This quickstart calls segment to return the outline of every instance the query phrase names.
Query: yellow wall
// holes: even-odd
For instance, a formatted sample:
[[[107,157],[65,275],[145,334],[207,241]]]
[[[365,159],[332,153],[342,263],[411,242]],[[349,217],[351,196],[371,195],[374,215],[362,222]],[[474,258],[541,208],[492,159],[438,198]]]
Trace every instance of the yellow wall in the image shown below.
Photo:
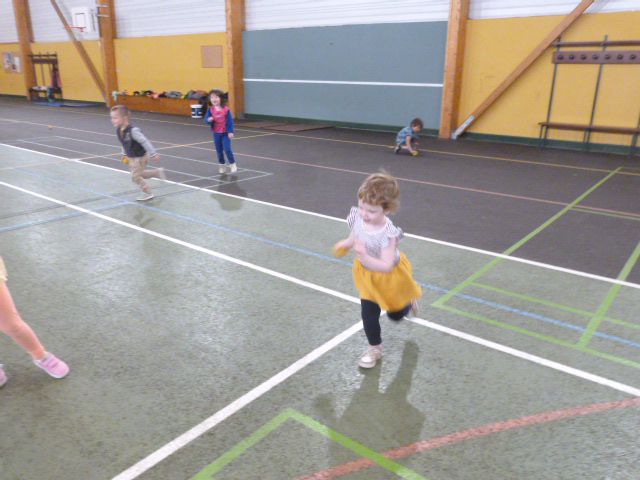
[[[15,73],[6,73],[0,65],[0,94],[19,95],[25,95],[24,75]],[[20,52],[19,44],[15,43],[2,43],[0,46],[0,62],[2,58],[1,54],[5,52],[16,53]],[[20,60],[22,65],[24,64],[23,60],[20,55]]]
[[[228,90],[226,47],[225,33],[200,34],[160,37],[126,38],[115,40],[116,58],[116,67],[120,91],[126,89],[130,91],[150,89],[156,91],[176,90],[185,93],[190,90],[218,88]],[[103,98],[72,43],[68,42],[32,43],[32,53],[58,53],[63,95],[65,99],[103,102]],[[201,45],[223,45],[223,68],[201,68]],[[0,93],[24,95],[23,75],[5,73],[0,71]],[[103,69],[99,41],[83,41],[82,43],[101,76]],[[18,44],[1,44],[0,50],[19,51]],[[40,83],[39,66],[35,66]],[[50,80],[47,72],[45,85]]]
[[[561,20],[563,16],[478,20],[470,20],[468,25],[458,124],[462,123],[467,117],[493,90],[540,42]],[[469,132],[507,136],[537,138],[539,131],[538,123],[546,119],[553,69],[551,47],[469,128]],[[615,126],[636,126],[640,112],[640,65],[605,65],[594,123]],[[592,104],[598,65],[559,65],[552,115],[552,121],[579,123],[588,123]],[[607,33],[610,40],[640,40],[640,12],[615,13],[582,15],[562,36],[564,41],[587,41],[602,40]],[[630,136],[595,134],[591,137],[593,142],[616,144],[629,144]],[[582,141],[582,133],[553,131],[549,138],[575,141]]]
[[[162,91],[175,90],[185,93],[191,90],[209,90],[213,88],[228,89],[226,47],[226,33],[199,34],[159,37],[125,38],[117,39],[115,43],[119,89],[131,92],[138,90],[147,90]],[[201,49],[202,45],[223,45],[223,68],[201,68]]]

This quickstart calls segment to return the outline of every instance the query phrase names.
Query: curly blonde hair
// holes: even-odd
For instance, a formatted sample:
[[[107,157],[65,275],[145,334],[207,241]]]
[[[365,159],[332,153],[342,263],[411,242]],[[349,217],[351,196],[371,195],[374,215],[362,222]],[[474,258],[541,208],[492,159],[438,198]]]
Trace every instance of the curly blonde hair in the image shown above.
[[[376,206],[381,206],[386,213],[394,213],[399,208],[399,199],[400,191],[398,183],[396,179],[385,171],[381,171],[373,174],[366,178],[358,190],[358,198],[368,204]]]

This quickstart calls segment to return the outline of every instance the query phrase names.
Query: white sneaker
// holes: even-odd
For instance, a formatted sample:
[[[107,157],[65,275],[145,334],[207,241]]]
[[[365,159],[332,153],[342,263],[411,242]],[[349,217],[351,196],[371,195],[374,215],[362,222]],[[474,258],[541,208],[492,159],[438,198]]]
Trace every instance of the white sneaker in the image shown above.
[[[360,357],[358,364],[361,368],[374,368],[378,360],[382,358],[382,348],[381,344],[376,346],[370,346],[368,350]]]
[[[150,200],[154,198],[154,195],[150,193],[148,194],[144,194],[136,199],[136,201],[145,202]]]
[[[230,164],[230,172],[233,173],[237,172],[238,168],[236,163],[232,163],[234,164]]]
[[[222,174],[226,173],[226,167],[223,165],[221,165],[218,170],[219,173]]]
[[[161,167],[161,168],[158,169],[158,178],[163,181],[166,180],[166,176],[165,169]]]
[[[4,386],[6,383],[8,379],[8,378],[3,368],[3,365],[0,365],[0,387]]]

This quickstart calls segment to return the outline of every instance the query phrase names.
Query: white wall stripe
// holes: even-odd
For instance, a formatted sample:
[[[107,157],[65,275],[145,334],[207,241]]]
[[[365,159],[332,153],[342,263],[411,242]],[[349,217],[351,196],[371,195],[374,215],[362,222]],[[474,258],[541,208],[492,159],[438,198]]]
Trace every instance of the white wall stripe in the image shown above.
[[[354,81],[341,81],[319,80],[279,79],[253,78],[244,78],[244,82],[255,82],[278,83],[289,83],[312,84],[328,84],[351,85],[378,86],[410,87],[434,87],[439,88],[443,87],[443,83],[412,83],[390,82],[376,82]]]

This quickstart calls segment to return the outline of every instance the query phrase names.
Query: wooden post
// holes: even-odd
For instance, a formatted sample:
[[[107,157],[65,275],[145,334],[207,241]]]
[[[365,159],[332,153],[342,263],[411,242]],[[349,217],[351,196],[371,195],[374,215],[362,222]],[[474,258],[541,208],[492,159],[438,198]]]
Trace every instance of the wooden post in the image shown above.
[[[94,82],[98,88],[106,104],[108,104],[109,95],[105,91],[105,87],[94,65],[83,46],[76,38],[73,32],[56,2],[56,0],[50,0],[52,5],[63,25],[68,35],[88,70]]]
[[[116,66],[116,59],[114,41],[116,34],[116,14],[114,0],[97,0],[96,6],[98,14],[98,18],[100,37],[100,43],[103,67],[103,76],[105,80],[107,99],[107,105],[110,107],[115,104],[111,93],[118,90],[118,82]]]
[[[443,91],[442,96],[441,118],[440,122],[439,139],[449,139],[457,121],[461,87],[462,70],[465,45],[466,29],[469,10],[469,0],[451,0],[449,14]]]
[[[511,84],[513,84],[519,77],[563,32],[567,30],[595,0],[582,0],[579,5],[558,24],[545,38],[503,81],[469,116],[457,129],[452,136],[453,140],[459,136],[493,104]]]
[[[244,114],[244,96],[243,73],[243,54],[242,35],[245,28],[245,0],[226,0],[226,26],[227,48],[228,73],[229,95],[229,106],[235,117],[240,119]]]
[[[34,67],[31,56],[31,42],[33,42],[33,37],[28,0],[13,0],[14,13],[17,31],[19,39],[22,71],[24,76],[25,94],[26,98],[30,101],[31,97],[30,88],[36,85],[36,77]]]

